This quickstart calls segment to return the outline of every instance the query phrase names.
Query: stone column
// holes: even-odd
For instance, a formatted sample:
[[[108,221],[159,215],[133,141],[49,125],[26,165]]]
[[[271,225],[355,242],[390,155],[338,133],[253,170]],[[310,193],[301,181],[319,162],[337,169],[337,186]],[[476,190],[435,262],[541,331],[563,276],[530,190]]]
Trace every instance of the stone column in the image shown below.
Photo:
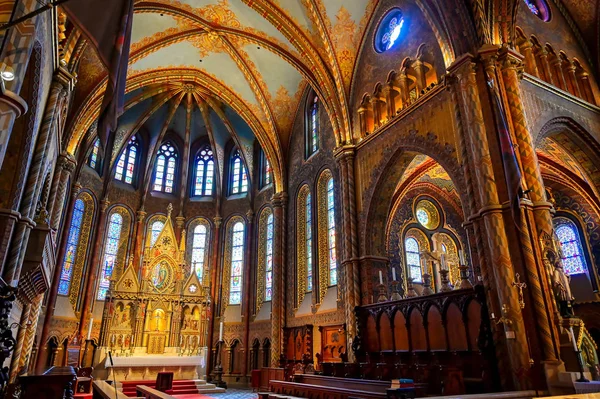
[[[548,53],[544,48],[540,47],[541,48],[536,48],[536,54],[539,60],[538,71],[541,70],[542,76],[545,81],[551,84],[554,84],[553,76],[552,76],[550,68],[548,61]]]
[[[271,338],[272,342],[271,357],[271,365],[275,365],[279,364],[279,358],[283,351],[283,337],[282,330],[285,324],[285,308],[286,298],[284,294],[285,290],[284,262],[285,228],[285,222],[287,202],[287,195],[284,191],[274,194],[271,201],[274,215],[274,231],[273,264],[273,290],[272,301],[271,324]]]
[[[480,220],[484,231],[482,235],[487,239],[487,246],[492,262],[491,272],[494,276],[497,285],[487,287],[489,295],[497,295],[501,309],[490,309],[511,322],[501,323],[504,334],[496,344],[500,369],[506,371],[502,376],[504,388],[520,390],[529,388],[529,383],[525,376],[530,367],[529,346],[518,298],[517,292],[512,286],[515,274],[509,249],[502,209],[499,199],[492,163],[477,79],[478,66],[471,56],[465,56],[457,61],[449,71],[458,78],[458,85],[453,89],[458,91],[458,98],[464,124],[462,133],[466,136],[465,144],[477,169],[471,173],[481,208],[473,210],[474,220]]]
[[[567,70],[569,75],[569,79],[571,83],[572,91],[571,89],[572,94],[580,98],[583,98],[583,96],[579,86],[576,72],[576,68],[573,62],[571,60],[566,67]]]
[[[98,218],[98,222],[96,226],[94,237],[96,237],[96,246],[94,244],[91,263],[88,268],[88,273],[83,277],[86,282],[81,310],[81,318],[79,326],[78,336],[83,336],[84,329],[86,328],[92,311],[95,298],[95,291],[94,293],[95,284],[98,279],[98,274],[101,264],[101,257],[103,250],[102,242],[106,228],[107,216],[107,209],[110,203],[106,197],[100,201],[100,213]]]
[[[15,381],[19,370],[18,365],[22,351],[23,351],[26,332],[27,330],[27,322],[29,321],[29,317],[31,309],[32,304],[23,304],[23,308],[20,319],[19,323],[17,336],[16,341],[12,355],[10,367],[10,379],[11,383]]]
[[[3,80],[0,84],[0,167],[2,166],[8,144],[15,120],[27,112],[28,108],[27,102],[17,94],[6,89]]]
[[[247,377],[248,371],[248,356],[250,349],[250,345],[249,341],[250,337],[250,311],[251,307],[250,304],[252,297],[251,293],[252,291],[252,274],[251,270],[257,270],[256,258],[252,255],[256,253],[254,249],[254,238],[257,233],[259,228],[258,223],[253,223],[254,217],[254,213],[252,210],[248,210],[246,214],[247,224],[247,233],[245,239],[245,252],[244,257],[245,269],[243,273],[244,278],[243,285],[243,291],[244,295],[242,305],[242,319],[244,323],[244,345],[245,349],[243,354],[244,358],[244,361],[242,369],[242,375]]]
[[[504,83],[509,114],[507,117],[511,119],[525,182],[532,202],[533,217],[536,229],[532,230],[530,224],[526,224],[521,227],[522,234],[521,243],[524,247],[523,252],[527,276],[528,290],[532,295],[536,326],[540,333],[543,361],[557,361],[559,344],[558,330],[553,323],[553,314],[556,310],[550,278],[552,270],[545,270],[540,248],[537,248],[538,238],[542,233],[552,235],[554,231],[551,212],[552,205],[546,198],[544,186],[532,136],[529,131],[521,98],[519,77],[517,68],[521,66],[521,59],[514,53],[505,50],[500,57],[502,77]]]
[[[144,246],[143,237],[144,230],[143,227],[144,220],[147,214],[142,206],[137,212],[136,215],[136,222],[134,226],[134,232],[133,264],[138,274],[141,270],[141,258]]]
[[[207,378],[211,374],[213,366],[213,357],[215,354],[212,349],[214,337],[215,322],[217,294],[217,288],[220,266],[219,257],[220,249],[222,217],[217,216],[213,219],[214,223],[214,230],[211,236],[212,250],[210,265],[210,313],[212,318],[209,322],[207,344]]]
[[[52,284],[48,294],[48,298],[41,335],[39,342],[40,350],[36,362],[36,367],[42,367],[44,358],[47,354],[47,341],[49,337],[50,326],[54,313],[58,292],[58,288],[60,280],[60,274],[62,270],[63,262],[66,250],[69,228],[68,229],[74,210],[74,205],[81,188],[80,184],[77,182],[72,186],[71,197],[67,209],[65,220],[65,226],[62,231],[60,242],[60,247],[55,262],[55,267],[52,280]]]
[[[525,58],[525,71],[531,75],[536,76],[534,77],[539,77],[539,73],[537,67],[535,57],[533,53],[533,46],[530,40],[526,39],[519,43],[519,49],[523,54]]]
[[[17,369],[20,373],[21,370],[27,370],[33,356],[33,349],[38,322],[43,302],[44,296],[43,294],[39,294],[34,300],[31,305],[31,309],[27,323],[23,346]]]
[[[57,184],[54,196],[51,197],[51,204],[49,204],[48,208],[51,212],[50,226],[54,231],[58,230],[63,213],[65,196],[66,194],[68,181],[71,174],[75,169],[76,165],[76,160],[69,154],[64,152],[59,156],[58,163],[58,167],[55,173],[58,175]]]
[[[355,177],[354,163],[355,151],[354,146],[346,146],[337,150],[335,155],[338,162],[341,178],[342,204],[342,219],[343,221],[341,235],[344,239],[343,246],[343,257],[341,261],[341,267],[344,271],[343,276],[344,295],[343,296],[346,326],[347,342],[355,338],[357,332],[356,317],[354,309],[361,304],[360,274],[359,263],[358,259],[359,255],[357,226],[356,215],[356,196],[354,183]],[[349,360],[353,362],[353,352],[348,351]],[[342,285],[338,284],[338,290]]]

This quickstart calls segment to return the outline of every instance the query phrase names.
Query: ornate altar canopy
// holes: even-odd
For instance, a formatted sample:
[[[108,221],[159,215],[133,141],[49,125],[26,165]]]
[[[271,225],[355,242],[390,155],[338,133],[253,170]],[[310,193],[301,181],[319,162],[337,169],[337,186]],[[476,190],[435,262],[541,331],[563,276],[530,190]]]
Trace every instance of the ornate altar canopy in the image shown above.
[[[176,378],[198,378],[204,365],[206,353],[206,341],[210,317],[208,287],[203,287],[194,269],[185,262],[185,231],[183,231],[178,245],[171,218],[171,205],[169,205],[166,221],[155,242],[144,250],[141,269],[137,270],[131,261],[121,276],[112,281],[106,297],[100,334],[100,355],[105,356],[111,350],[115,369],[121,379],[135,379],[154,378],[157,371],[174,371]],[[106,367],[111,367],[108,357],[105,361]]]

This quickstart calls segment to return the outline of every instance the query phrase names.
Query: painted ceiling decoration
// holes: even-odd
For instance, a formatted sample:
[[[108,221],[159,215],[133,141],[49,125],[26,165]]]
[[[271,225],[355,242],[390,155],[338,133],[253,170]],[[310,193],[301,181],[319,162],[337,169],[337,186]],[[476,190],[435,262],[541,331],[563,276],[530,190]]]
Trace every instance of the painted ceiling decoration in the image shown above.
[[[224,104],[240,116],[253,131],[274,167],[276,188],[280,189],[281,169],[289,142],[293,119],[306,86],[311,85],[320,97],[331,120],[338,145],[350,141],[349,116],[346,105],[358,47],[378,1],[368,0],[345,1],[341,0],[136,0],[127,88],[129,107],[151,97],[154,113],[166,92],[173,93],[173,84],[194,82],[197,96],[208,95],[213,101]],[[79,76],[68,150],[73,153],[80,144],[89,140],[84,137],[96,119],[106,81],[106,74],[95,54],[87,47],[79,58]]]

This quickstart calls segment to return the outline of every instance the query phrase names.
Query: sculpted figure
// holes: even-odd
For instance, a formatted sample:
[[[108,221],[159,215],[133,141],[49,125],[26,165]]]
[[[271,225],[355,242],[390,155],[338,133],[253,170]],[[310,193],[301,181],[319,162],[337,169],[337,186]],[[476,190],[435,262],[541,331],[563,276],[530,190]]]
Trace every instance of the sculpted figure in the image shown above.
[[[547,252],[544,262],[549,264],[553,267],[552,282],[553,287],[560,313],[564,317],[569,317],[573,316],[572,303],[574,299],[571,292],[570,285],[570,277],[565,274],[561,261],[553,252]]]

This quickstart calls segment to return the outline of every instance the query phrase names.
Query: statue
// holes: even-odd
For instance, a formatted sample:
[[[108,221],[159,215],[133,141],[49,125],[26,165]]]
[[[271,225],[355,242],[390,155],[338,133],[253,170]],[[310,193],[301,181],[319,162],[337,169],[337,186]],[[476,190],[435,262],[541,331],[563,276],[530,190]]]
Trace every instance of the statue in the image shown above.
[[[559,311],[562,317],[572,317],[573,315],[572,303],[574,299],[571,292],[570,285],[570,277],[565,274],[561,261],[555,253],[551,251],[547,251],[544,260],[547,267],[551,265],[553,269],[552,276],[552,284],[557,302],[559,306]]]

